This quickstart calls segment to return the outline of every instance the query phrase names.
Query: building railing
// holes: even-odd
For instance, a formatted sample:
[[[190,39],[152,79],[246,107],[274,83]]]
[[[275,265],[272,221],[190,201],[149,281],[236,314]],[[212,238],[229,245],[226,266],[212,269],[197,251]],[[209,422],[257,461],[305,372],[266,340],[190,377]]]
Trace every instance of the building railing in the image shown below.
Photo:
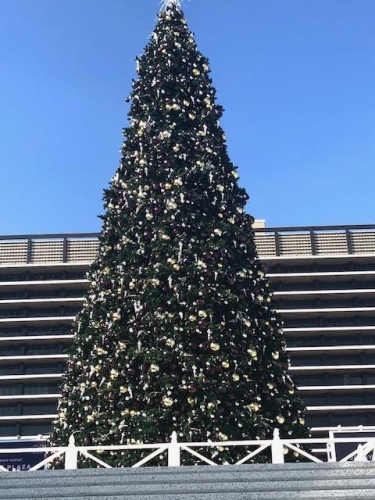
[[[270,450],[270,459],[268,463],[281,464],[285,462],[286,452],[291,451],[303,461],[309,461],[317,463],[330,462],[366,461],[375,460],[375,432],[372,437],[336,437],[335,432],[330,432],[329,438],[285,439],[280,439],[279,430],[275,428],[272,440],[225,441],[215,442],[178,442],[176,432],[172,433],[171,441],[166,443],[151,444],[76,446],[74,435],[70,437],[68,446],[54,447],[23,448],[9,449],[0,447],[0,455],[7,454],[15,455],[19,454],[40,453],[47,455],[43,460],[28,469],[31,471],[49,468],[52,462],[63,457],[64,470],[74,470],[79,468],[79,459],[81,455],[93,462],[95,467],[111,468],[113,467],[94,453],[102,454],[109,451],[113,459],[113,451],[142,451],[149,454],[135,463],[130,467],[137,468],[145,465],[160,455],[166,453],[168,466],[173,467],[181,466],[181,456],[183,452],[196,458],[201,464],[215,466],[220,465],[202,454],[202,448],[216,448],[218,456],[222,450],[235,447],[245,449],[244,456],[232,465],[245,464],[261,453]],[[337,447],[341,444],[350,445],[353,449],[340,458],[337,453]],[[305,451],[306,446],[311,449],[312,445],[319,445],[318,451],[319,457],[316,452]],[[0,465],[0,472],[9,472],[15,470]]]
[[[76,234],[54,234],[32,235],[22,235],[0,236],[0,265],[41,264],[75,263],[80,262],[87,264],[93,261],[98,251],[98,233],[78,233]]]
[[[371,224],[372,225],[326,226],[290,227],[268,228],[259,228],[255,229],[255,240],[260,257],[301,256],[336,255],[345,255],[375,253],[375,225]]]
[[[255,240],[260,257],[301,256],[314,256],[375,254],[375,224],[368,225],[283,227],[273,228],[254,228]],[[0,236],[0,265],[21,264],[90,262],[95,258],[98,248],[98,233],[77,233],[73,234],[12,235]]]

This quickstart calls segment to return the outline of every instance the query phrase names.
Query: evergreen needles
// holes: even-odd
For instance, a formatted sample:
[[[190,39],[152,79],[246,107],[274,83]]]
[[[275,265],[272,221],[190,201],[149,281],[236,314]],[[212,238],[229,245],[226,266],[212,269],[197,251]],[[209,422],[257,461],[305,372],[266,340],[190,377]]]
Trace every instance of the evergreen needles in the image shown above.
[[[253,220],[244,210],[248,195],[238,185],[236,168],[229,159],[224,133],[219,123],[223,110],[216,102],[208,61],[199,51],[177,2],[171,0],[161,13],[151,39],[137,63],[139,78],[133,85],[129,127],[125,129],[120,166],[105,193],[105,212],[98,256],[89,273],[90,284],[83,308],[74,323],[75,336],[63,384],[57,419],[53,426],[51,443],[65,444],[70,434],[76,431],[76,439],[84,444],[152,443],[169,441],[172,432],[177,431],[179,441],[216,441],[271,438],[274,427],[279,427],[283,436],[306,437],[308,433],[303,420],[303,404],[296,398],[294,384],[288,372],[288,359],[280,320],[273,309],[272,296],[263,266],[258,260],[251,227]],[[238,451],[224,449],[217,461],[236,461]],[[110,458],[115,465],[129,465],[129,458],[121,455]],[[218,453],[212,448],[210,458]]]

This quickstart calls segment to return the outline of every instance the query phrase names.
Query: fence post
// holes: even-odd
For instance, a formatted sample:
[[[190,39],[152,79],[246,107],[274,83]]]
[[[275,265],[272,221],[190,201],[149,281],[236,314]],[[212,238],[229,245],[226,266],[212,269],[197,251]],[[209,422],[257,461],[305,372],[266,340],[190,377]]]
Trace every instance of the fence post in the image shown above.
[[[271,444],[272,459],[272,463],[275,464],[279,464],[284,463],[283,443],[282,442],[280,438],[280,432],[278,428],[274,429],[272,445]]]
[[[75,445],[75,439],[73,434],[72,434],[69,439],[69,444],[66,450],[65,455],[65,469],[68,470],[76,470],[77,468],[77,462],[78,454],[77,449]]]
[[[172,434],[171,439],[171,443],[169,444],[168,451],[168,465],[169,467],[173,467],[180,466],[180,447],[177,440],[177,433],[174,431]]]
[[[337,462],[336,452],[334,431],[329,431],[329,441],[327,444],[327,458],[328,462]]]

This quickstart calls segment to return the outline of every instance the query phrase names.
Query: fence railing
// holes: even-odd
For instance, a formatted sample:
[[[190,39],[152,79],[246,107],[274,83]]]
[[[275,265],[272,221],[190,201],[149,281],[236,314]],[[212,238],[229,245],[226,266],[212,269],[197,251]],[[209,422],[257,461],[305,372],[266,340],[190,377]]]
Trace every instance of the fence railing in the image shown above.
[[[264,227],[254,228],[255,240],[260,257],[300,256],[375,254],[375,224],[366,225],[330,226],[311,226],[268,228]],[[9,235],[0,236],[0,265],[19,264],[55,263],[62,263],[83,262],[87,264],[93,261],[98,251],[98,233],[79,233],[73,234]]]
[[[78,468],[80,455],[93,461],[96,467],[112,468],[112,466],[94,454],[102,454],[108,451],[113,456],[113,452],[136,451],[150,452],[143,458],[135,462],[131,467],[136,468],[144,466],[157,456],[166,453],[168,458],[168,467],[181,467],[181,458],[183,453],[191,455],[204,465],[218,466],[219,464],[206,457],[201,450],[216,448],[218,456],[224,450],[235,447],[245,449],[244,456],[232,465],[239,465],[247,463],[259,454],[265,451],[270,451],[270,464],[284,464],[286,454],[291,451],[303,460],[318,463],[331,462],[366,461],[375,460],[375,437],[349,437],[339,438],[331,434],[329,438],[280,439],[279,430],[275,429],[272,440],[227,441],[213,442],[178,442],[177,433],[173,433],[170,442],[153,444],[112,445],[76,446],[74,435],[70,437],[68,446],[57,447],[4,449],[0,449],[0,455],[11,454],[43,453],[47,456],[28,470],[32,471],[49,468],[52,462],[59,458],[63,460],[65,470],[74,470]],[[337,446],[344,444],[353,449],[339,458],[336,452]],[[310,449],[314,445],[319,445],[325,447],[319,449],[319,457],[311,451],[307,451],[302,447]],[[6,468],[0,465],[0,472],[10,472],[18,469]]]
[[[264,228],[258,228],[254,229],[257,248],[260,257],[301,256],[313,256],[375,254],[375,225],[351,225],[349,226],[316,226],[294,227]]]

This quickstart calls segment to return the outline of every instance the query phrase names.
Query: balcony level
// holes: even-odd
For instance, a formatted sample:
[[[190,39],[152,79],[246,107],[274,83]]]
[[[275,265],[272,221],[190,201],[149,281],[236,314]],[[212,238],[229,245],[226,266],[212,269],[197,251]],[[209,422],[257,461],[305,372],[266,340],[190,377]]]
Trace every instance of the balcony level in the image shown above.
[[[289,228],[257,230],[255,236],[260,257],[269,267],[269,276],[273,286],[276,307],[283,314],[287,341],[292,363],[291,371],[308,407],[308,424],[320,428],[338,425],[374,425],[375,361],[373,357],[375,340],[375,226],[337,227],[327,228]],[[48,432],[51,420],[55,417],[59,387],[66,360],[66,348],[73,339],[71,327],[75,314],[82,305],[82,298],[88,285],[85,274],[98,249],[97,235],[43,235],[37,236],[0,237],[0,413],[9,413],[0,417],[0,436],[23,435],[35,435]]]

